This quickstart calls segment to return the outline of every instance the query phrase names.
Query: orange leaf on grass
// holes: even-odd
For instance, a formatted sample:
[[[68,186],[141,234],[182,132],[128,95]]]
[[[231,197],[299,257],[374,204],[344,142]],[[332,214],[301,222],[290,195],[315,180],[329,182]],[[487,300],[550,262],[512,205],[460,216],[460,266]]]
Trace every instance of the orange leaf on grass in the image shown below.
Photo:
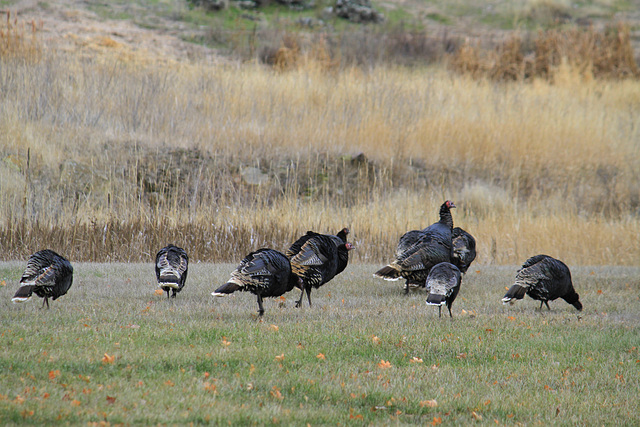
[[[106,398],[107,404],[114,404],[116,400],[116,397],[108,396],[107,394]]]
[[[0,283],[0,286],[4,286],[2,287],[6,286],[6,281],[2,280]]]
[[[58,370],[50,370],[48,374],[50,380],[52,380],[59,376],[60,375],[60,371]]]
[[[115,355],[109,355],[106,353],[104,353],[104,357],[102,359],[102,363],[105,364],[111,364],[115,362]]]
[[[74,406],[80,406],[81,404],[82,403],[78,400],[75,399],[71,401],[71,405]]]
[[[173,381],[169,380],[168,380],[164,382],[164,384],[170,387],[172,387],[176,384]]]
[[[442,418],[440,417],[434,417],[431,423],[433,425],[443,424],[442,423]]]
[[[473,410],[471,414],[472,416],[475,420],[480,421],[482,420],[482,415],[479,414],[474,411]]]
[[[421,401],[419,404],[420,407],[429,407],[434,408],[432,407],[437,407],[438,405],[437,401],[434,399],[431,400]]]
[[[43,395],[43,399],[46,399],[50,397],[50,394],[47,392],[46,391]]]
[[[284,399],[284,396],[281,394],[280,389],[277,388],[279,387],[273,386],[272,390],[270,392],[271,395],[276,398],[280,400]]]
[[[279,327],[277,325],[273,324],[271,326],[270,324],[270,329],[275,330],[273,331],[278,331],[279,329]]]
[[[320,360],[325,360],[326,358],[324,354],[323,353],[319,353],[316,357]]]
[[[379,368],[384,369],[390,368],[392,366],[390,362],[389,361],[381,360],[377,365]]]
[[[375,336],[372,337],[372,342],[375,344],[379,344],[380,342],[380,341],[379,337]]]
[[[279,362],[282,362],[284,359],[285,357],[283,352],[282,354],[275,356],[275,360]]]
[[[411,357],[413,358],[408,361],[411,363],[423,363],[423,360],[421,358],[415,357]]]
[[[159,295],[159,296],[164,294],[164,291],[161,289],[156,289],[154,292],[155,295]]]
[[[226,339],[227,338],[223,336],[222,341],[221,341],[224,346],[228,346],[232,343]]]

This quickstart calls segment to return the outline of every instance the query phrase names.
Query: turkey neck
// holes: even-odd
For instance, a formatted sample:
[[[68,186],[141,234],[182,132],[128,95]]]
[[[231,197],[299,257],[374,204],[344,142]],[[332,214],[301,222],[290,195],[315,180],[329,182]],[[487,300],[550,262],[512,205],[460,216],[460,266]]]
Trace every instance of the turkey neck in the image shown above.
[[[448,226],[451,229],[453,229],[453,221],[450,209],[446,204],[443,204],[440,209],[440,220],[439,222],[444,224]]]

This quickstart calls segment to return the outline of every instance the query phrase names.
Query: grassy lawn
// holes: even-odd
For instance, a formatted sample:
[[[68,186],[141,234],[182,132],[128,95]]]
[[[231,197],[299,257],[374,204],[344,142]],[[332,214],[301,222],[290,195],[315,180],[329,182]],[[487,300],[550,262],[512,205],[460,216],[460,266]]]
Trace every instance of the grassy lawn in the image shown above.
[[[93,423],[170,424],[205,423],[310,425],[333,424],[438,424],[525,424],[638,425],[640,416],[637,392],[640,385],[640,303],[640,267],[573,267],[574,283],[585,308],[581,314],[560,299],[540,312],[538,303],[528,298],[513,306],[502,306],[500,300],[515,275],[516,267],[479,265],[471,269],[453,306],[454,318],[438,317],[437,308],[424,306],[424,293],[403,294],[399,282],[386,282],[370,276],[379,265],[354,264],[331,283],[313,293],[314,307],[292,308],[298,291],[287,294],[285,300],[266,300],[264,319],[257,320],[255,296],[242,293],[221,300],[209,296],[215,286],[225,282],[234,265],[193,263],[184,291],[174,300],[155,294],[153,264],[75,263],[75,280],[69,294],[52,303],[51,310],[41,309],[39,298],[19,306],[10,302],[25,263],[4,261],[0,266],[0,420],[1,424],[64,424]]]

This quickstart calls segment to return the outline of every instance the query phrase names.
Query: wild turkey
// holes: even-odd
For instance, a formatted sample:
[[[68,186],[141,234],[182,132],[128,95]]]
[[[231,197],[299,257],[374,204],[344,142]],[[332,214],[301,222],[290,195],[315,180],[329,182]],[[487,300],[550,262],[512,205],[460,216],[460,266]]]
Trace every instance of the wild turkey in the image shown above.
[[[435,305],[439,307],[439,317],[441,317],[441,307],[446,304],[449,311],[450,317],[452,317],[451,307],[459,292],[461,281],[461,272],[456,266],[448,262],[443,262],[434,266],[431,270],[426,280],[426,289],[428,293],[426,301],[426,305]]]
[[[300,298],[296,303],[296,307],[301,307],[303,297],[306,291],[310,307],[312,305],[310,296],[312,288],[318,288],[328,282],[345,269],[348,263],[348,251],[354,247],[345,240],[349,229],[343,229],[337,236],[320,234],[310,231],[296,241],[284,254],[290,259],[293,272],[301,278],[304,283]]]
[[[541,301],[540,310],[544,304],[550,309],[548,302],[560,297],[580,311],[582,310],[582,305],[579,300],[579,296],[575,291],[572,283],[570,270],[563,262],[546,255],[538,255],[529,258],[517,272],[514,285],[508,291],[501,301],[505,304],[509,303],[513,304],[517,299],[523,299],[525,293],[535,300]]]
[[[284,254],[272,249],[262,248],[247,255],[232,273],[228,283],[221,286],[212,293],[213,296],[223,297],[236,291],[243,291],[250,292],[256,295],[259,308],[258,312],[261,317],[264,313],[263,297],[276,297],[280,296],[296,287],[302,289],[302,280],[292,272],[290,261]]]
[[[466,273],[467,270],[476,257],[476,242],[474,237],[460,227],[454,227],[452,233],[452,239],[453,251],[451,263],[457,266],[461,273]]]
[[[453,220],[449,209],[457,207],[452,201],[447,200],[441,206],[439,211],[440,217],[439,221],[422,230],[415,230],[407,232],[401,237],[397,247],[395,260],[378,271],[373,275],[388,280],[397,280],[401,277],[406,279],[405,292],[408,293],[410,287],[424,287],[426,279],[432,267],[440,262],[450,262],[452,258],[452,238]]]
[[[187,278],[188,268],[188,256],[185,250],[172,244],[163,248],[157,253],[156,260],[155,269],[158,285],[163,290],[167,293],[168,299],[172,291],[171,297],[175,298],[177,293],[183,289]]]
[[[68,260],[51,250],[46,249],[37,252],[30,256],[25,270],[20,281],[20,286],[11,301],[17,303],[28,301],[34,292],[39,297],[44,298],[43,305],[49,307],[48,298],[50,297],[54,300],[61,296],[66,294],[72,284],[73,278],[73,268]]]

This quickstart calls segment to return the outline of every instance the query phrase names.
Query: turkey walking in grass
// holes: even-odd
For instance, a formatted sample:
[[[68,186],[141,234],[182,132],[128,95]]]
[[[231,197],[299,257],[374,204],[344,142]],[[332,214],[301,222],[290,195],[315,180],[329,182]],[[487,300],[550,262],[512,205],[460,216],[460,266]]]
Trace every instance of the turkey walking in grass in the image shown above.
[[[395,260],[375,273],[374,276],[383,278],[387,280],[397,280],[402,277],[406,279],[405,292],[408,293],[410,287],[424,287],[428,274],[433,266],[442,262],[450,262],[452,258],[452,239],[453,221],[450,209],[456,207],[452,201],[447,200],[441,206],[439,212],[440,217],[439,221],[422,230],[413,230],[406,233],[401,237],[397,246]]]
[[[290,259],[293,272],[301,278],[304,284],[300,298],[296,303],[296,307],[301,307],[304,294],[306,291],[310,307],[312,305],[310,296],[312,288],[318,288],[328,282],[345,269],[348,263],[348,251],[354,247],[345,240],[349,229],[343,229],[337,236],[320,234],[310,231],[299,239],[286,251],[285,255]]]
[[[221,297],[239,291],[251,292],[256,295],[259,308],[258,312],[261,317],[264,313],[263,297],[276,297],[280,296],[296,287],[302,290],[302,280],[292,272],[290,261],[284,254],[272,249],[262,248],[247,255],[240,264],[231,274],[229,281],[215,290],[211,295]]]
[[[457,266],[461,273],[466,273],[467,270],[476,257],[476,242],[474,237],[466,231],[459,227],[454,227],[452,233],[452,242],[453,250],[451,263]]]
[[[186,250],[171,244],[160,250],[157,254],[155,268],[158,285],[161,289],[167,293],[167,299],[172,291],[171,297],[175,298],[177,293],[183,289],[187,278],[188,268],[188,258]]]
[[[558,298],[562,298],[568,303],[574,306],[577,310],[581,311],[583,306],[579,300],[579,296],[575,291],[572,282],[570,270],[563,262],[546,255],[537,255],[528,259],[518,271],[516,275],[515,282],[507,292],[501,301],[505,304],[509,303],[513,304],[516,300],[523,299],[525,293],[535,300],[541,301],[540,310],[543,304],[550,310],[548,301],[552,301]]]
[[[461,272],[456,266],[448,262],[444,262],[436,265],[432,268],[427,278],[426,283],[427,296],[426,305],[434,305],[439,307],[439,317],[441,317],[441,312],[442,306],[446,304],[451,318],[452,316],[451,307],[459,291],[461,283]]]
[[[48,297],[55,300],[59,297],[66,294],[72,284],[73,276],[73,268],[68,260],[51,250],[46,249],[34,253],[29,259],[25,270],[20,281],[20,286],[11,301],[17,303],[28,301],[34,292],[39,297],[44,298],[43,305],[49,307]]]

